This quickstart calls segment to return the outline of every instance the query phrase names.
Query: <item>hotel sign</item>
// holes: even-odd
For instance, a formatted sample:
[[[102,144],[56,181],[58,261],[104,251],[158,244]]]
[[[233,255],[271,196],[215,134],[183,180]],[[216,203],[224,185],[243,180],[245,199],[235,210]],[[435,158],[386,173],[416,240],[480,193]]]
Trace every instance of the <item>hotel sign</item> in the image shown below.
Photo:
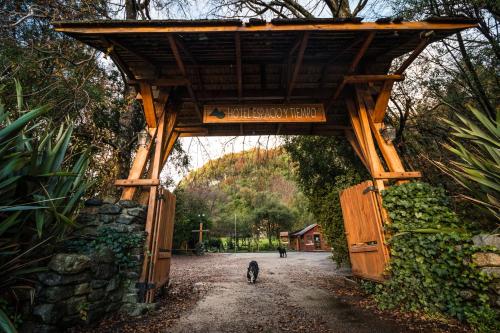
[[[203,123],[299,123],[326,122],[325,110],[322,104],[235,104],[231,105],[205,105],[203,115]]]

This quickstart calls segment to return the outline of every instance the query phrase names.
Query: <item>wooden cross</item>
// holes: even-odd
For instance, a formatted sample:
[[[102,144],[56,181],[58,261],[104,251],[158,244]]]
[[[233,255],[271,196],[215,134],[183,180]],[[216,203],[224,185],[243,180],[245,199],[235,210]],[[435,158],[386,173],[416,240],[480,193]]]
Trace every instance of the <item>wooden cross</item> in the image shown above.
[[[199,228],[198,230],[192,230],[192,232],[198,232],[199,234],[199,243],[202,243],[203,239],[203,232],[209,232],[209,230],[207,229],[204,230],[203,227],[203,223],[200,223]]]

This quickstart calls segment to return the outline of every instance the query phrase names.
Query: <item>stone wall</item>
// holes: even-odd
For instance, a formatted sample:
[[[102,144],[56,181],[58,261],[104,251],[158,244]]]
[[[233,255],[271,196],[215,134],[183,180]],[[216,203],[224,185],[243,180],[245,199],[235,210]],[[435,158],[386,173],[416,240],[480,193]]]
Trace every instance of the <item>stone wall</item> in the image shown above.
[[[483,272],[493,278],[490,288],[489,296],[490,298],[490,305],[500,313],[500,253],[499,255],[500,247],[500,234],[484,234],[482,235],[478,235],[473,238],[473,241],[476,246],[486,246],[491,247],[492,250],[487,252],[483,252],[475,254],[473,261]]]
[[[146,208],[132,201],[121,201],[116,204],[103,202],[97,198],[86,201],[86,205],[77,218],[78,228],[62,252],[54,255],[49,263],[47,271],[38,274],[38,284],[31,319],[23,327],[24,332],[58,332],[67,327],[93,324],[107,314],[121,310],[135,316],[149,309],[150,304],[139,303],[138,296],[139,291],[136,287],[142,266],[142,258],[144,249]],[[116,252],[112,245],[103,245],[102,238],[106,234],[112,237],[128,237],[132,234],[139,243],[127,249],[126,253]],[[122,263],[126,254],[126,264]]]

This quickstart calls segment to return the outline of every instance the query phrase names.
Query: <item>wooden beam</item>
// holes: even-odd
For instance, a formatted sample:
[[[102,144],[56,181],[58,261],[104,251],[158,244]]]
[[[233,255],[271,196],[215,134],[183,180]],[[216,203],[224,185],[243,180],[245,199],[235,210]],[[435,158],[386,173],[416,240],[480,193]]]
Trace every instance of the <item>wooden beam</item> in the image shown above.
[[[235,48],[236,66],[237,84],[238,96],[238,100],[241,100],[242,96],[242,71],[241,50],[241,44],[240,33],[235,33]]]
[[[176,60],[177,65],[183,77],[187,78],[189,83],[187,85],[188,92],[190,96],[193,100],[196,112],[197,112],[200,119],[201,121],[202,117],[202,114],[199,107],[192,85],[187,76],[187,72],[184,63],[180,54],[178,48],[176,41],[173,35],[169,34],[168,37],[169,43],[172,51]]]
[[[153,250],[153,243],[152,234],[155,216],[156,216],[158,208],[158,202],[157,198],[158,192],[158,187],[151,187],[149,191],[148,204],[148,208],[146,218],[145,233],[146,231],[146,244],[148,245],[145,249],[144,254],[144,258],[140,280],[143,283],[147,283],[149,280],[151,261],[149,255]],[[165,132],[167,120],[167,112],[163,112],[159,120],[156,139],[155,142],[155,150],[151,160],[150,170],[150,179],[158,179],[160,174],[161,154],[162,156],[163,141],[165,137]],[[148,302],[149,298],[146,298],[146,302]],[[150,293],[146,293],[147,296]]]
[[[118,55],[114,49],[114,46],[106,37],[102,36],[99,39],[105,44],[108,51],[110,57],[121,72],[129,79],[135,79],[135,76],[122,60],[120,56]]]
[[[299,25],[293,24],[285,24],[275,25],[270,23],[248,26],[244,25],[222,26],[201,26],[197,25],[189,26],[168,26],[150,25],[147,21],[142,25],[132,25],[125,24],[121,25],[105,26],[101,24],[93,26],[90,24],[81,24],[70,22],[66,23],[62,22],[53,22],[56,31],[77,34],[119,34],[128,33],[132,34],[137,33],[209,33],[232,32],[287,31],[391,31],[424,30],[460,30],[477,27],[477,23],[429,22],[424,21],[418,22],[403,22],[399,24],[369,22],[336,24],[338,23],[326,23],[304,24]]]
[[[368,169],[371,175],[377,172],[383,172],[384,170],[376,150],[370,129],[366,109],[363,103],[356,103],[350,99],[346,99],[346,103],[354,133],[358,142],[360,149],[364,156],[369,168]]]
[[[374,82],[381,81],[386,81],[390,80],[395,81],[400,81],[404,80],[404,76],[402,75],[346,75],[344,78],[345,82],[349,84],[364,83]]]
[[[357,53],[350,65],[347,72],[350,73],[354,73],[359,63],[366,52],[369,46],[373,40],[375,36],[375,32],[371,31],[373,32],[369,32],[363,43]],[[337,88],[333,94],[330,98],[326,105],[326,111],[328,111],[340,95],[347,82],[346,81],[345,76],[341,83],[337,87]]]
[[[373,178],[378,179],[404,179],[421,178],[422,176],[421,172],[379,172],[373,174]]]
[[[184,77],[169,77],[169,78],[147,79],[131,80],[129,80],[126,82],[130,85],[138,85],[142,82],[143,83],[148,83],[152,86],[164,87],[181,86],[187,85],[190,82]]]
[[[181,133],[174,131],[168,141],[165,148],[164,147],[164,152],[162,160],[162,168],[164,167],[170,155],[177,140]]]
[[[292,60],[293,55],[299,47],[301,42],[301,39],[298,35],[297,37],[289,50],[285,55],[283,59],[282,69],[280,73],[281,77],[280,76],[281,87],[286,89],[286,85],[290,78],[290,71]]]
[[[373,40],[375,36],[375,32],[371,31],[367,36],[350,65],[348,71],[348,73],[353,73],[356,69],[359,63],[363,57],[367,50],[369,46]]]
[[[141,81],[140,86],[140,90],[144,112],[146,122],[149,128],[157,127],[156,115],[153,97],[152,89],[150,84]]]
[[[351,130],[345,130],[345,135],[347,139],[351,145],[356,154],[360,159],[363,164],[366,168],[368,170],[370,169],[365,159],[365,157],[354,134],[355,133]]]
[[[147,146],[139,146],[136,153],[131,169],[130,168],[128,179],[138,179],[143,175],[152,146],[152,142],[155,140],[156,134],[156,130],[150,141]],[[121,196],[120,200],[133,200],[134,196],[136,192],[136,188],[124,188]]]
[[[373,120],[375,123],[382,122],[385,116],[387,108],[390,98],[394,82],[393,80],[388,80],[384,82],[384,83],[377,98],[373,112]]]
[[[328,66],[329,66],[335,62],[338,58],[351,49],[360,43],[365,39],[363,38],[358,38],[351,42],[350,42],[342,47],[340,52],[337,53],[331,58],[328,61],[323,67],[321,71],[320,86],[324,87],[326,83],[327,72]]]
[[[125,45],[117,40],[113,38],[107,38],[110,43],[123,49],[130,53],[144,62],[155,69],[157,72],[158,70],[158,66],[153,60],[148,57],[143,55],[135,50]]]
[[[343,79],[327,102],[325,108],[325,110],[328,114],[328,111],[333,105],[337,99],[340,95],[346,84],[346,83],[345,79]]]
[[[302,64],[303,58],[308,42],[309,36],[309,32],[304,32],[301,41],[300,46],[292,75],[292,76],[288,85],[288,89],[286,97],[286,102],[290,102],[290,97],[292,92]]]
[[[115,180],[114,186],[128,187],[132,187],[151,186],[157,186],[161,185],[159,179],[117,179],[119,180]]]
[[[156,118],[159,118],[161,115],[165,110],[164,110],[166,106],[170,95],[170,89],[160,88],[158,98],[156,99],[154,103]]]
[[[395,74],[402,74],[407,68],[418,56],[426,47],[430,42],[430,37],[433,35],[434,31],[429,31],[424,33],[423,34],[422,39],[418,46],[414,50],[405,60],[401,66],[393,73]]]
[[[183,133],[195,133],[199,132],[203,133],[208,131],[209,130],[205,127],[177,127],[174,129],[176,132]]]
[[[198,90],[203,90],[203,81],[200,70],[200,66],[195,58],[189,50],[189,48],[185,45],[181,39],[177,38],[174,37],[176,43],[179,48],[185,55],[192,64],[197,78],[200,89]]]
[[[380,133],[383,124],[374,122],[373,118],[374,110],[373,111],[374,104],[370,94],[369,94],[368,90],[356,87],[356,92],[358,99],[363,101],[365,105],[368,110],[368,119],[370,126],[370,128],[381,153],[390,171],[397,172],[404,172],[405,170],[403,165],[395,148],[391,142],[386,142]]]

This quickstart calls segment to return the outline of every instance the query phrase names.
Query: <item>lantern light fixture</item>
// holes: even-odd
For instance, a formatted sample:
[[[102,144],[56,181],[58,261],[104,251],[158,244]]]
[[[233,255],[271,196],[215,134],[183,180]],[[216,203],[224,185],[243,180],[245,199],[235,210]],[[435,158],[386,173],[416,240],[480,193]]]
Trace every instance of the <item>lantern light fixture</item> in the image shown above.
[[[381,131],[379,131],[383,139],[388,143],[393,141],[396,137],[396,130],[393,126],[389,125],[386,125],[379,130]]]
[[[150,136],[148,132],[144,129],[137,134],[137,137],[138,135],[137,142],[138,146],[142,147],[146,147],[150,141]]]

